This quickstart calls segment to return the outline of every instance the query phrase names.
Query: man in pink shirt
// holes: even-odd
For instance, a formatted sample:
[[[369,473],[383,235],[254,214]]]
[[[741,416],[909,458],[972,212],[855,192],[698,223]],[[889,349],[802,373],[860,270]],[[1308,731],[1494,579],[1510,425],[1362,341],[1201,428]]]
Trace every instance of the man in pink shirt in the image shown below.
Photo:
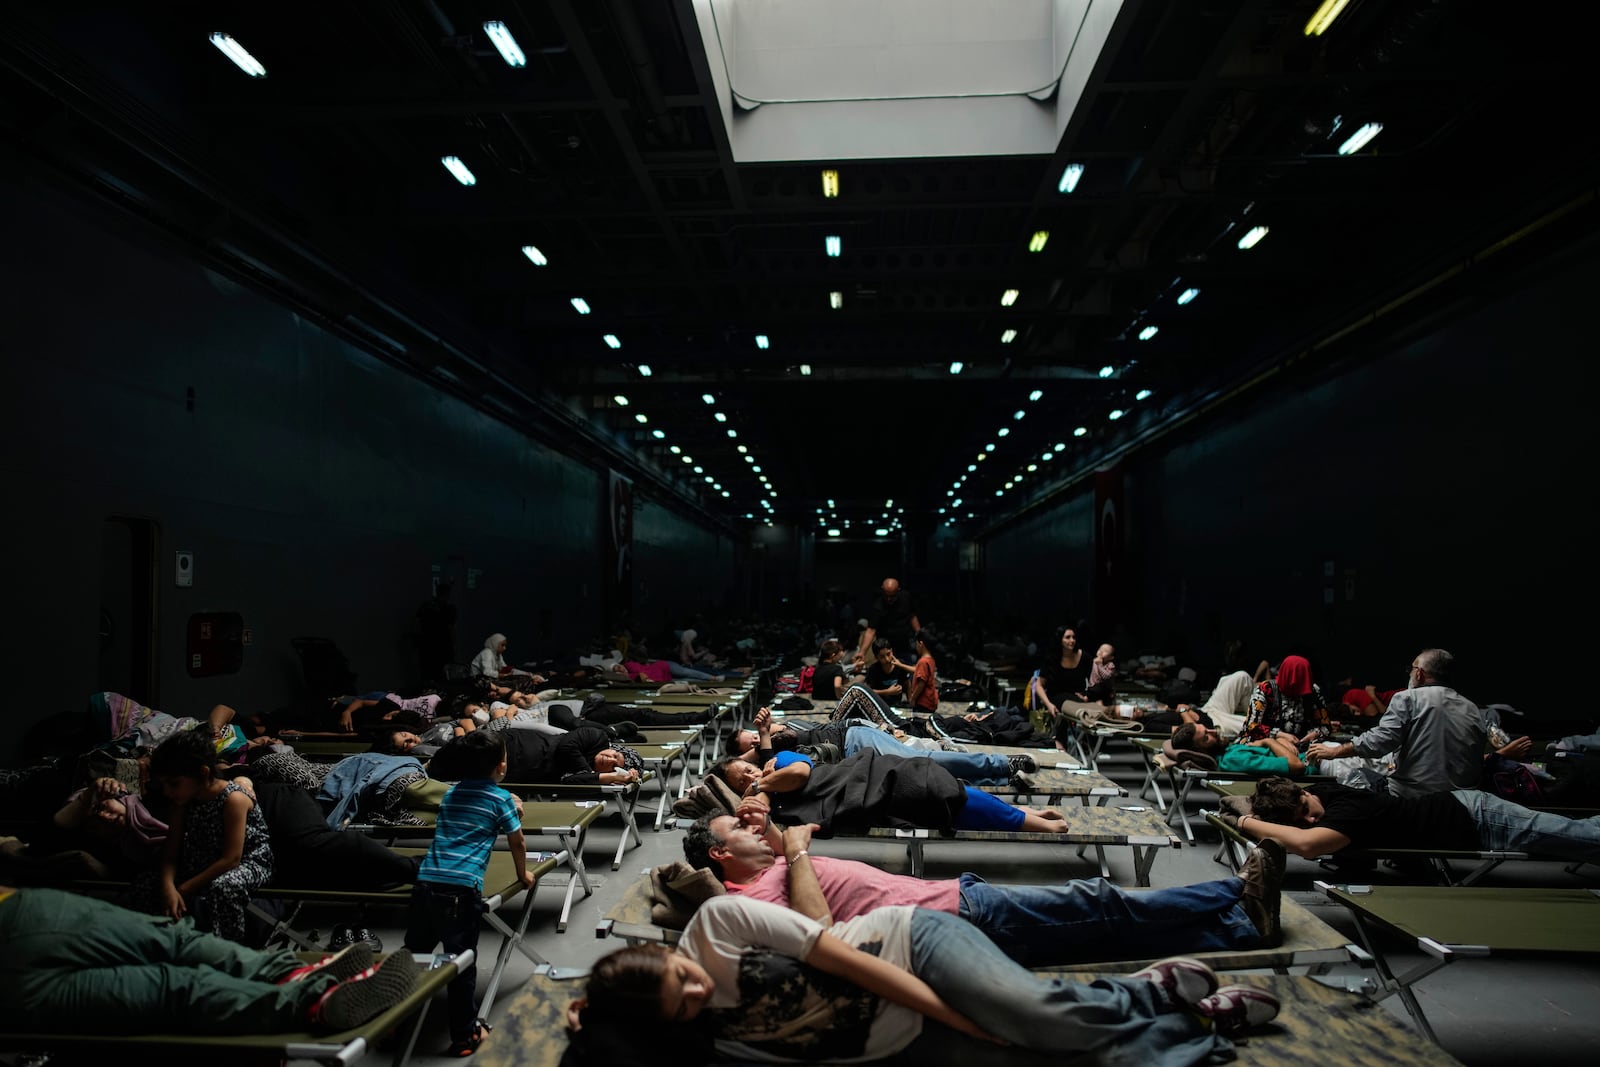
[[[840,922],[886,905],[911,905],[954,914],[978,927],[1010,957],[1031,968],[1101,960],[1157,958],[1191,952],[1276,946],[1281,940],[1277,910],[1285,857],[1281,849],[1254,849],[1238,877],[1187,886],[1128,892],[1103,879],[1073,880],[1057,886],[995,886],[968,872],[955,879],[929,880],[892,874],[858,861],[810,855],[810,826],[779,828],[758,811],[702,818],[691,826],[683,841],[686,859],[693,867],[710,869],[731,893],[795,908],[804,913],[824,910]],[[790,898],[790,866],[808,863],[822,889],[823,902]]]

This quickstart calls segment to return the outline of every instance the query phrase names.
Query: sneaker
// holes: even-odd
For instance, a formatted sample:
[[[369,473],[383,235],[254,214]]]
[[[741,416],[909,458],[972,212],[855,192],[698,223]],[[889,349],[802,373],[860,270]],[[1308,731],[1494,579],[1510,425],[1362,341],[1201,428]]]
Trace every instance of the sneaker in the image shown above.
[[[381,952],[383,947],[381,939],[367,928],[363,927],[356,927],[353,932],[353,942],[363,944],[374,954]]]
[[[349,924],[342,923],[332,928],[327,946],[330,952],[336,952],[348,947],[356,941],[355,934],[355,927]]]
[[[314,963],[307,964],[296,968],[276,982],[281,985],[302,981],[315,975],[324,974],[339,982],[349,979],[372,967],[375,962],[372,951],[365,943],[349,943],[339,950]]]
[[[1217,991],[1218,983],[1215,973],[1200,961],[1184,957],[1175,957],[1158,962],[1131,974],[1129,978],[1149,980],[1162,989],[1171,1004],[1194,1007]]]
[[[414,958],[408,951],[389,954],[377,965],[331,987],[310,1008],[310,1022],[315,1028],[335,1032],[341,1032],[355,1028],[401,1003],[415,989],[418,979],[418,968]]]
[[[1262,838],[1251,851],[1237,876],[1245,883],[1240,904],[1261,936],[1260,947],[1269,948],[1281,945],[1283,937],[1280,922],[1281,886],[1285,869],[1285,850],[1279,842]]]
[[[1006,756],[1010,770],[1013,775],[1034,773],[1038,771],[1038,763],[1031,754],[1018,754]]]
[[[1197,1012],[1213,1021],[1219,1034],[1228,1037],[1236,1037],[1273,1020],[1279,1014],[1280,1004],[1276,997],[1265,991],[1247,986],[1231,985],[1220,988],[1194,1005]]]

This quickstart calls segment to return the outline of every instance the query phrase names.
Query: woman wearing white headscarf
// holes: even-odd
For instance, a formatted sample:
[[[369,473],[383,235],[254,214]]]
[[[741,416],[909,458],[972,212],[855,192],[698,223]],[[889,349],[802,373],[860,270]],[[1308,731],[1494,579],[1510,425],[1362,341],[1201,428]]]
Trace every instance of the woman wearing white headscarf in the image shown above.
[[[520,676],[532,677],[531,673],[508,665],[503,657],[507,644],[507,637],[502,633],[494,633],[487,638],[482,649],[472,660],[469,670],[472,677],[483,677],[495,680]]]

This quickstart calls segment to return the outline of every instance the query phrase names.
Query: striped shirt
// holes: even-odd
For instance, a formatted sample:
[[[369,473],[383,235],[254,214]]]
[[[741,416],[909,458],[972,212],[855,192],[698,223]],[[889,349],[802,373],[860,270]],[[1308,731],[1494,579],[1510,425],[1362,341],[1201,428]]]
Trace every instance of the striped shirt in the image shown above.
[[[469,887],[481,892],[484,874],[492,848],[498,836],[520,831],[521,822],[512,796],[489,779],[472,779],[458,783],[443,797],[437,817],[434,840],[419,870],[418,881]]]

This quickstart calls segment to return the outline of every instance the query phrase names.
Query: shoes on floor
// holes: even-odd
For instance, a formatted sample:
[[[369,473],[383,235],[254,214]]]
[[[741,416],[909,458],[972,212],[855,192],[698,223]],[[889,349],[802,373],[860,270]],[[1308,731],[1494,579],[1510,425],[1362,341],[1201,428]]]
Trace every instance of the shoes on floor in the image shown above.
[[[418,967],[411,953],[402,951],[390,954],[376,965],[328,989],[313,1005],[310,1011],[310,1022],[318,1029],[337,1032],[353,1029],[401,1003],[416,987],[418,980]]]
[[[453,1043],[446,1049],[444,1056],[452,1058],[463,1058],[472,1056],[477,1050],[489,1032],[492,1028],[480,1019],[474,1025],[472,1033],[466,1040]]]
[[[363,944],[374,954],[382,951],[382,941],[367,928],[346,924],[340,924],[331,931],[328,945],[329,951],[335,951],[353,944]]]
[[[347,980],[371,968],[376,963],[372,950],[363,942],[352,942],[320,960],[294,969],[278,981],[280,985],[303,981],[316,975],[325,974],[339,981]]]
[[[1151,981],[1162,989],[1170,1003],[1180,1006],[1195,1007],[1206,998],[1217,992],[1218,982],[1215,973],[1200,961],[1185,957],[1174,957],[1156,963],[1131,974],[1131,978]]]
[[[1281,887],[1287,858],[1282,844],[1269,839],[1262,839],[1255,844],[1238,874],[1244,885],[1241,905],[1255,926],[1261,938],[1260,948],[1276,947],[1283,942],[1280,918]]]
[[[1271,1021],[1278,1015],[1280,1008],[1278,999],[1266,991],[1242,985],[1231,985],[1219,988],[1212,994],[1201,999],[1194,1007],[1198,1013],[1212,1020],[1218,1032],[1227,1037],[1236,1037]]]

